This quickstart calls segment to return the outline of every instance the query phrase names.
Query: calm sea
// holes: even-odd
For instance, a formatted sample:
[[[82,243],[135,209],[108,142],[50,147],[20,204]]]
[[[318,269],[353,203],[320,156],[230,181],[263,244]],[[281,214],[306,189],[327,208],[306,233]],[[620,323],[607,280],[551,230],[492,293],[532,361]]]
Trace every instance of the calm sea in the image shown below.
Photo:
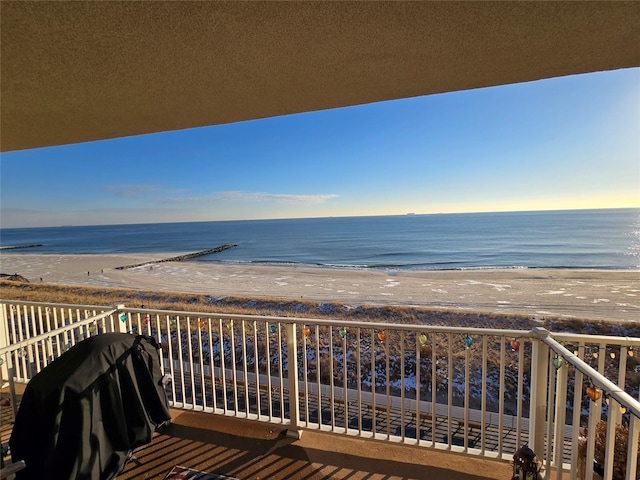
[[[281,264],[326,266],[349,268],[377,268],[389,270],[413,270],[495,268],[561,268],[640,269],[640,209],[594,210],[421,215],[181,223],[6,229],[0,230],[0,246],[39,244],[43,246],[21,250],[5,250],[2,255],[16,253],[96,254],[113,253],[196,252],[229,243],[237,244],[236,248],[191,260],[201,262]]]

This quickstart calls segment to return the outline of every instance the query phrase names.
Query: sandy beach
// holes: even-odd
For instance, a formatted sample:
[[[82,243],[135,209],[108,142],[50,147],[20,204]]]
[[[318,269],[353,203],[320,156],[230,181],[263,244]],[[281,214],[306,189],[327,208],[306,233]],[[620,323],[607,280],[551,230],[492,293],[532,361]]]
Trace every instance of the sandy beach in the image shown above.
[[[640,271],[626,271],[554,269],[543,270],[531,269],[401,272],[300,267],[211,264],[200,262],[153,262],[180,254],[59,255],[1,252],[0,257],[0,273],[22,275],[30,281],[71,285],[210,294],[215,297],[236,296],[260,298],[264,297],[313,300],[320,302],[339,302],[352,305],[362,304],[415,306],[458,311],[525,315],[540,318],[553,317],[640,323]],[[120,270],[115,267],[151,262],[131,269]]]

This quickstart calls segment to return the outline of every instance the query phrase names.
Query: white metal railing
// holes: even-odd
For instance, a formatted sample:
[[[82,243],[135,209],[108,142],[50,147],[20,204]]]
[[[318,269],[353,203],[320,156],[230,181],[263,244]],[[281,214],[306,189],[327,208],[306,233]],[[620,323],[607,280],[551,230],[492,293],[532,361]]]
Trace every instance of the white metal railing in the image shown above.
[[[122,331],[153,336],[162,347],[162,368],[174,380],[166,389],[171,406],[285,424],[293,436],[304,428],[453,451],[511,461],[516,449],[527,443],[543,461],[545,472],[579,471],[582,465],[592,465],[595,457],[602,461],[606,478],[614,478],[621,462],[613,444],[621,429],[627,432],[626,465],[627,478],[635,478],[638,455],[640,359],[632,355],[640,350],[640,338],[592,336],[548,332],[542,328],[530,331],[451,327],[166,311],[131,308],[44,304],[1,300],[0,359],[4,359],[1,378],[26,382],[69,347],[89,336],[109,331]],[[594,432],[606,421],[604,440],[599,443]],[[593,402],[584,394],[587,386],[602,397]],[[584,478],[593,479],[593,469],[587,468]],[[579,440],[583,427],[588,431],[584,442]]]

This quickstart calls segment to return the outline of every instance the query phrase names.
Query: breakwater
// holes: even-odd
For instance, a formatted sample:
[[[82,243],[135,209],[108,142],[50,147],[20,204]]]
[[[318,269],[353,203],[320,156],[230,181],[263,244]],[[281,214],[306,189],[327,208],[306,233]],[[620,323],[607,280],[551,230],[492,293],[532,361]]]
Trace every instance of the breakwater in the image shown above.
[[[139,267],[155,263],[174,262],[182,261],[219,252],[227,249],[232,248],[238,246],[235,244],[225,244],[214,248],[198,252],[187,254],[177,256],[148,262],[117,267],[115,269],[121,270]]]
[[[19,249],[26,248],[40,247],[44,245],[42,244],[29,244],[27,245],[5,246],[0,247],[0,250]]]

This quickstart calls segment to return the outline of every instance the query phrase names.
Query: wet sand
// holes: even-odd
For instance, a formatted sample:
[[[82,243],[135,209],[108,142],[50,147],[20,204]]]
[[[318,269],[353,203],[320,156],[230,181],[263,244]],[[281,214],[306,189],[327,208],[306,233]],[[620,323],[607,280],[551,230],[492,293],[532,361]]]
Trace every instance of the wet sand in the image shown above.
[[[259,298],[305,299],[321,302],[338,302],[354,305],[392,305],[415,306],[456,311],[525,315],[540,318],[571,318],[640,323],[640,271],[626,271],[557,269],[524,269],[400,272],[326,268],[212,264],[195,261],[155,263],[124,270],[116,270],[121,266],[155,261],[180,254],[60,255],[2,252],[0,256],[0,273],[9,274],[17,273],[34,282],[102,287],[209,294],[214,297],[235,296]]]

